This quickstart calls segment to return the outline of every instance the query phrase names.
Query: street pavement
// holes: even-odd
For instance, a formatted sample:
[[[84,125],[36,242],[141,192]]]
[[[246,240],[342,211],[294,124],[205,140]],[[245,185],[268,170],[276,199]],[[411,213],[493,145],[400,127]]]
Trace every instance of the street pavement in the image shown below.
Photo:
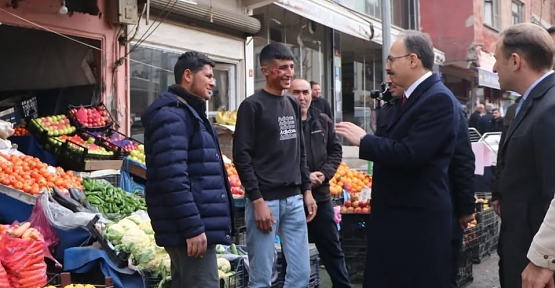
[[[479,264],[473,264],[473,276],[474,280],[468,285],[463,288],[500,288],[499,280],[498,275],[498,263],[499,259],[496,253],[493,253],[490,257],[486,259]],[[328,276],[323,267],[320,271],[320,275],[321,283],[320,288],[332,288],[332,286]],[[354,284],[356,288],[360,288],[363,286],[360,284]]]

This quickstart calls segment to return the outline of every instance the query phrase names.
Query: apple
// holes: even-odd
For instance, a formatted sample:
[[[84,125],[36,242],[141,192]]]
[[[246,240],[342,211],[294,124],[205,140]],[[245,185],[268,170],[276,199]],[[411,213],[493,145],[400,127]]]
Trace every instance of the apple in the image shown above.
[[[362,208],[362,213],[370,213],[370,208],[369,207],[366,207]]]
[[[360,203],[357,199],[357,201],[352,202],[352,207],[357,208],[359,207],[359,203]]]
[[[364,201],[359,201],[359,207],[364,208],[368,205],[368,200]]]
[[[348,207],[347,209],[347,213],[353,213],[354,212],[354,208],[352,207]]]
[[[345,200],[344,206],[348,208],[351,207],[351,200],[347,200],[346,202]]]
[[[340,213],[346,213],[347,211],[347,207],[343,206],[340,208]]]
[[[362,212],[362,208],[358,207],[354,209],[354,213],[361,213]]]

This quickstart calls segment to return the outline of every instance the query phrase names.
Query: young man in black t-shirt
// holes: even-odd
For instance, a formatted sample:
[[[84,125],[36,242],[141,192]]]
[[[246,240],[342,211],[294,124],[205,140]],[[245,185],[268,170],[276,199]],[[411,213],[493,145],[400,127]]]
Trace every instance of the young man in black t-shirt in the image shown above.
[[[264,89],[245,99],[238,108],[236,129],[234,134],[233,153],[234,162],[247,196],[245,215],[247,234],[247,247],[250,266],[248,287],[270,287],[274,261],[275,235],[280,237],[283,252],[288,264],[286,272],[285,287],[307,287],[310,276],[310,264],[306,221],[311,221],[316,214],[317,206],[312,194],[309,172],[307,165],[300,115],[300,106],[297,100],[285,94],[284,90],[289,88],[294,75],[293,53],[284,44],[272,43],[263,48],[260,55],[261,72],[265,75],[266,83]],[[304,205],[308,206],[308,217],[305,213]]]

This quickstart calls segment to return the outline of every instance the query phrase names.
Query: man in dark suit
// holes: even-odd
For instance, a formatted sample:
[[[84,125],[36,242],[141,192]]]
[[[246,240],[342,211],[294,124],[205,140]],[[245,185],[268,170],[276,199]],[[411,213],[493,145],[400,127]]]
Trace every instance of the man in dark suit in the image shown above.
[[[466,120],[466,114],[462,108],[459,108],[459,129],[453,157],[449,166],[449,180],[450,184],[451,198],[453,205],[453,214],[451,250],[451,261],[450,288],[457,288],[458,264],[459,257],[463,241],[464,230],[474,218],[475,204],[474,178],[475,164],[475,156],[472,149],[468,127]],[[405,91],[400,87],[394,84],[388,76],[387,82],[392,99],[388,102],[389,106],[383,106],[380,112],[387,114],[378,118],[378,129],[374,135],[380,136],[384,134],[380,131],[385,131],[390,123],[392,116],[395,112],[395,107],[396,100],[401,100]]]
[[[500,213],[502,221],[501,234],[502,244],[501,249],[503,270],[501,276],[505,288],[521,287],[521,273],[529,262],[527,255],[528,249],[544,218],[555,191],[555,155],[555,102],[555,76],[552,70],[555,47],[549,34],[540,26],[529,23],[522,23],[510,27],[500,35],[495,52],[496,62],[493,69],[499,76],[499,82],[502,90],[514,91],[523,96],[515,111],[515,117],[510,125],[503,143],[499,150],[499,160],[497,164],[499,179],[497,186],[498,193],[493,203],[495,211]]]
[[[433,46],[428,35],[415,31],[408,31],[392,45],[386,67],[392,81],[406,90],[405,95],[398,105],[396,115],[382,137],[369,134],[353,123],[344,122],[336,124],[336,133],[345,137],[356,146],[360,146],[360,158],[374,162],[374,169],[371,217],[369,223],[369,232],[364,287],[393,287],[397,288],[430,287],[448,287],[451,257],[452,211],[449,187],[448,170],[454,151],[459,125],[459,106],[451,91],[444,86],[437,75],[431,73],[434,60]]]
[[[485,108],[483,104],[479,104],[476,109],[475,112],[472,113],[468,121],[468,126],[472,128],[478,129],[478,124],[481,117],[485,110]]]

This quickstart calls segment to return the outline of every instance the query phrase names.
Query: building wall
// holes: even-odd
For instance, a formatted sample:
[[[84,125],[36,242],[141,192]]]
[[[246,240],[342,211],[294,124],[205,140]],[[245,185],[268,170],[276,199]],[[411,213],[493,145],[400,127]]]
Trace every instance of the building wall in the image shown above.
[[[471,1],[449,0],[428,0],[426,1],[420,1],[420,26],[422,31],[430,34],[435,47],[444,52],[446,56],[445,63],[449,63],[463,61],[466,59],[467,50],[474,37],[475,18]],[[445,13],[447,8],[452,11],[457,11],[457,13]]]
[[[537,20],[541,19],[541,22],[544,27],[550,27],[552,22],[552,6],[555,1],[549,0],[525,0],[530,4],[527,6],[531,6],[528,16],[529,17],[528,21],[532,21],[532,19]]]
[[[98,8],[104,13],[101,17],[78,13],[71,15],[58,14],[59,2],[54,5],[52,1],[37,0],[21,1],[18,8],[14,9],[10,7],[11,0],[0,0],[0,7],[21,18],[4,13],[0,13],[0,23],[10,24],[33,29],[41,29],[36,25],[73,37],[83,37],[101,41],[103,61],[101,68],[101,77],[105,87],[102,92],[102,100],[110,107],[118,112],[113,115],[120,126],[120,130],[124,132],[129,128],[128,105],[128,84],[125,79],[128,72],[128,61],[123,65],[117,68],[114,75],[113,71],[116,61],[122,56],[126,54],[126,47],[118,44],[117,39],[117,30],[108,23],[105,1],[98,1]]]

